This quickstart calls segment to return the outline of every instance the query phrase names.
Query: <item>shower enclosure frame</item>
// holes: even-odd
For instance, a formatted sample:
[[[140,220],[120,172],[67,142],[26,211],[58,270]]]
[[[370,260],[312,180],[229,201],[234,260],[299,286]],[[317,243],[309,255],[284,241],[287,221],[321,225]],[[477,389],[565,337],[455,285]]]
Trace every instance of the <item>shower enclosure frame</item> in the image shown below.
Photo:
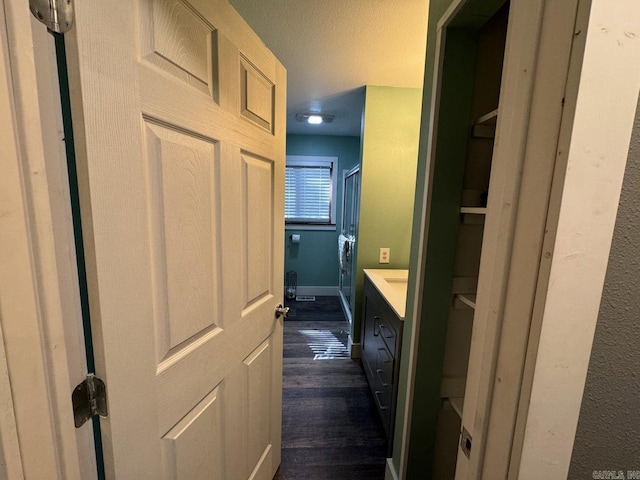
[[[340,234],[354,239],[351,242],[349,260],[346,273],[341,267],[339,273],[339,292],[340,302],[344,312],[350,324],[353,324],[353,316],[355,305],[355,298],[353,294],[355,291],[355,275],[357,248],[356,234],[358,229],[360,198],[360,165],[358,164],[349,170],[343,171],[342,188],[342,204]],[[353,180],[353,186],[349,185],[349,180]],[[341,251],[337,254],[341,255]]]

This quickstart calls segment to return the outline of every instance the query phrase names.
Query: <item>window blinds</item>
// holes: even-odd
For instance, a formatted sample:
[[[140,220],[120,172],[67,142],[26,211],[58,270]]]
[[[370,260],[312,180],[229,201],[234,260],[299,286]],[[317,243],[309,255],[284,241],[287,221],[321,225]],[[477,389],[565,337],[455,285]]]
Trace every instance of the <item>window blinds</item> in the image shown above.
[[[287,165],[285,181],[285,221],[289,223],[331,224],[332,172],[331,162],[315,162],[307,165],[302,164]]]

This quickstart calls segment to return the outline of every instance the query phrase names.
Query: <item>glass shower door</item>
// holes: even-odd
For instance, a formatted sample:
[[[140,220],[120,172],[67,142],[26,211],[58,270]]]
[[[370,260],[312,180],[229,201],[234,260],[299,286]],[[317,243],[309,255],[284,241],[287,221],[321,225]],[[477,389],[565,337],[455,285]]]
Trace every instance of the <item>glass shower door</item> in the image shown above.
[[[351,323],[354,310],[355,274],[356,265],[355,261],[357,244],[356,239],[359,211],[360,189],[360,169],[359,165],[343,174],[343,197],[341,230],[338,245],[338,257],[340,274],[339,283],[339,292],[344,312]]]

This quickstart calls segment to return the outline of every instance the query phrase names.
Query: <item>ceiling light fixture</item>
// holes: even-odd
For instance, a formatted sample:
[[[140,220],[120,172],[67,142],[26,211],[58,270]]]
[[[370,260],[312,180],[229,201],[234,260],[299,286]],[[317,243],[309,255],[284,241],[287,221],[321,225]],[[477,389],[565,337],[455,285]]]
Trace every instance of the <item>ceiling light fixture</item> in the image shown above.
[[[311,124],[316,125],[324,123],[330,123],[334,120],[335,116],[333,115],[329,115],[317,113],[297,113],[295,117],[297,121]]]

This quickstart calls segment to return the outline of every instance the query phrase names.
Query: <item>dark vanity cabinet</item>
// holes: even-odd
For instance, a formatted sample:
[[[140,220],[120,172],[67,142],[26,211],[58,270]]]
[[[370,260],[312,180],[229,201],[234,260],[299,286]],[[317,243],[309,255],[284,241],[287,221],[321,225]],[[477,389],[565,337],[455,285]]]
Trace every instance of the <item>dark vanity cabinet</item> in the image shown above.
[[[394,428],[398,383],[403,322],[393,310],[368,277],[365,274],[365,281],[363,307],[362,342],[362,362],[387,438],[388,454],[391,455]]]

